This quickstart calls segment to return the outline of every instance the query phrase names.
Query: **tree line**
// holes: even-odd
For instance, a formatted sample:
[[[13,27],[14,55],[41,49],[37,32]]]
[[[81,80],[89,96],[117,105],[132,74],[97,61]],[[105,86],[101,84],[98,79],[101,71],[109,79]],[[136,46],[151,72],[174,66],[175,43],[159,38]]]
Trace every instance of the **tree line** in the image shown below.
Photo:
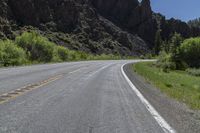
[[[188,68],[196,69],[200,68],[200,37],[191,38],[185,39],[179,34],[178,33],[174,33],[171,37],[170,40],[162,40],[161,34],[161,30],[158,30],[156,34],[155,41],[154,54],[158,56],[158,60],[156,64],[157,66],[162,68],[163,70],[167,72],[171,70],[188,70]]]

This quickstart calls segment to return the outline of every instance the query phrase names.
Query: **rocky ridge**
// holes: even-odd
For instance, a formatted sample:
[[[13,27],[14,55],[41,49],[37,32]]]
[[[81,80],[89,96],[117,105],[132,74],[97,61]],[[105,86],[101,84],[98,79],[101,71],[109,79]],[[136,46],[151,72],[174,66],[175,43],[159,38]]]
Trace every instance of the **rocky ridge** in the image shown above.
[[[16,0],[0,0],[0,38],[3,39],[7,38],[14,39],[14,37],[24,31],[33,29],[36,30],[56,43],[67,47],[71,49],[79,50],[97,54],[107,53],[126,55],[133,55],[137,56],[149,53],[153,45],[155,34],[158,29],[158,23],[163,31],[162,34],[163,39],[167,39],[174,32],[179,32],[185,37],[193,36],[191,28],[185,23],[175,19],[167,20],[161,15],[152,13],[150,4],[150,0],[144,0],[140,3],[136,0],[84,0]]]

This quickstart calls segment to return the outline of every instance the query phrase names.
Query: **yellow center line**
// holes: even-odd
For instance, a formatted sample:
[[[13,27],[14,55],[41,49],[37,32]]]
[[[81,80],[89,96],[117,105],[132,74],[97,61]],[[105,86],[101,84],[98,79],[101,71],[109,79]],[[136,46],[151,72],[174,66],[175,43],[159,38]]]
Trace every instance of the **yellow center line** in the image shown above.
[[[7,93],[0,95],[0,104],[2,104],[18,97],[25,94],[26,93],[31,91],[35,89],[37,89],[50,83],[59,79],[63,77],[66,73],[61,74],[57,75],[56,75],[44,80],[40,81],[36,83],[27,85],[18,89],[15,89],[15,90],[8,93]],[[68,74],[72,74],[77,72],[86,67],[82,67],[84,68],[80,68],[74,71],[68,73]]]
[[[63,77],[63,75],[61,74],[59,75],[57,75],[44,80],[36,83],[34,84],[30,84],[21,88],[15,90],[8,93],[7,93],[0,95],[0,104],[2,104],[18,97],[25,94],[26,93],[39,88],[44,86]]]

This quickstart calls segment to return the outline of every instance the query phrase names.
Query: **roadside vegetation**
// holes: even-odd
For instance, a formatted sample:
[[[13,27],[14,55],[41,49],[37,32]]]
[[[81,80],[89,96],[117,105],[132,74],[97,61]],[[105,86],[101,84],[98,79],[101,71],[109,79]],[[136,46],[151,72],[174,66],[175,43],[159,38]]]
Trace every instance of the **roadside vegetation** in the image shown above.
[[[8,40],[4,40],[6,41],[0,41],[0,61],[1,65],[6,66],[15,65],[19,65],[23,64],[28,63],[26,52],[20,47],[14,43],[15,42]]]
[[[165,72],[169,72],[172,70],[180,70],[188,72],[197,76],[200,70],[200,37],[186,39],[184,40],[181,36],[180,34],[175,33],[172,37],[168,42],[166,42],[160,41],[162,42],[159,46],[160,51],[158,55],[158,61],[154,64],[159,68],[160,68]]]
[[[116,60],[124,58],[134,58],[132,57],[122,57],[118,55],[114,55],[110,54],[109,55],[103,54],[99,55],[95,55],[80,51],[69,50],[68,48],[61,46],[59,46],[54,43],[49,41],[48,39],[33,31],[34,32],[25,32],[21,35],[17,37],[14,41],[10,40],[1,40],[0,43],[0,66],[13,66],[24,65],[41,63],[60,62],[72,61],[91,60]]]
[[[174,98],[189,105],[193,109],[200,109],[200,37],[186,39],[184,40],[179,34],[175,33],[169,41],[162,41],[159,32],[156,36],[155,47],[155,52],[158,56],[158,60],[156,62],[140,63],[134,65],[134,71],[143,76],[147,80],[161,90],[161,91]]]
[[[187,74],[187,73],[188,72],[175,70],[168,73],[167,73],[155,66],[153,62],[147,62],[143,63],[138,63],[133,66],[134,71],[145,78],[148,81],[152,84],[154,85],[169,96],[187,104],[188,105],[193,109],[200,109],[200,78],[198,77]]]

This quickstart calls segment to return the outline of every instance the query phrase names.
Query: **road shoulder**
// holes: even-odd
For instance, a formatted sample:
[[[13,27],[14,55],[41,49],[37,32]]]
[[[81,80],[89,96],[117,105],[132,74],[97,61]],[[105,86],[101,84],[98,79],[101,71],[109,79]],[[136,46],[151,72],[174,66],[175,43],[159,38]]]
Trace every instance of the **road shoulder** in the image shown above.
[[[131,64],[128,64],[124,66],[124,70],[126,74],[132,82],[142,94],[152,105],[162,116],[171,126],[177,130],[177,132],[184,133],[199,133],[200,129],[200,112],[195,111],[191,110],[185,105],[176,101],[177,100],[172,99],[168,97],[162,93],[157,89],[147,82],[142,77],[138,75],[133,71],[132,66]]]

